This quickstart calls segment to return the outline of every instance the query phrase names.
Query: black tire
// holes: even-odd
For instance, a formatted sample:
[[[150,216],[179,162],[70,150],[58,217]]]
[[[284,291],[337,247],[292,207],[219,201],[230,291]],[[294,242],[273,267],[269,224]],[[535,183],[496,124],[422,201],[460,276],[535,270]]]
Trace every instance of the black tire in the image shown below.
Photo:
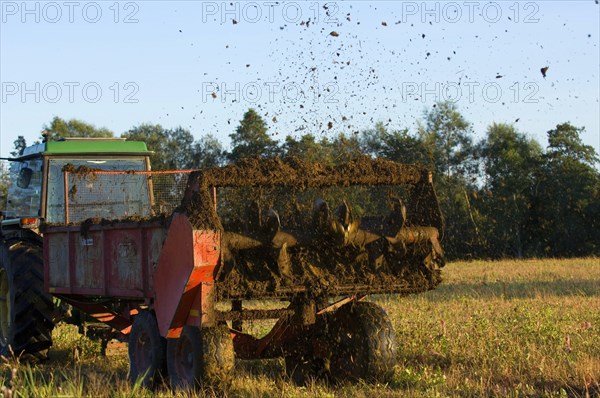
[[[137,315],[134,320],[129,338],[128,346],[129,362],[129,374],[130,380],[134,383],[141,377],[143,386],[150,388],[156,387],[167,376],[166,361],[166,339],[160,335],[156,319],[154,313],[144,310]]]
[[[363,380],[371,382],[386,382],[392,377],[396,360],[397,343],[395,333],[388,316],[382,308],[373,303],[367,302],[356,302],[345,305],[334,313],[328,323],[328,334],[332,348],[332,354],[330,359],[329,368],[330,375],[333,380],[340,381],[348,380],[352,381]]]
[[[233,341],[226,326],[209,327],[200,329],[192,326],[184,326],[180,337],[176,339],[167,339],[167,365],[171,387],[175,389],[184,389],[208,387],[213,388],[224,388],[230,385],[232,379],[234,363],[234,352]]]
[[[18,356],[25,360],[34,361],[47,359],[49,348],[52,344],[53,317],[53,297],[44,291],[42,247],[34,242],[22,241],[8,241],[0,244],[0,355],[6,357],[13,355]]]

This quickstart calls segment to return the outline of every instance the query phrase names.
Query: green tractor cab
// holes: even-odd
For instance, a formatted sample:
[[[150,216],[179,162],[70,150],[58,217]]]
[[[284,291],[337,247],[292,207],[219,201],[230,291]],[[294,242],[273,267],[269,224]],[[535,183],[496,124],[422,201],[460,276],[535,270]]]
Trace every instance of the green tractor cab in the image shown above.
[[[139,171],[146,171],[150,169],[149,155],[153,152],[147,150],[146,143],[116,138],[68,138],[61,141],[50,141],[25,148],[18,158],[11,159],[10,174],[11,180],[6,209],[2,223],[2,230],[27,229],[36,229],[41,219],[49,223],[64,221],[64,192],[63,169],[68,164],[76,168],[85,168],[112,171],[132,170]]]

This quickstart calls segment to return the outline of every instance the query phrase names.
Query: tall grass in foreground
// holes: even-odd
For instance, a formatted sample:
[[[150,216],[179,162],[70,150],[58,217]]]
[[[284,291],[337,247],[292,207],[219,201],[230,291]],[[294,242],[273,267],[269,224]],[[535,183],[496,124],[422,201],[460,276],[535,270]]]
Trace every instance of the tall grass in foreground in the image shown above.
[[[127,351],[114,352],[107,357],[99,356],[100,345],[78,335],[73,326],[59,325],[54,332],[54,345],[49,362],[33,366],[24,365],[13,359],[4,361],[0,382],[3,387],[1,397],[150,397],[154,396],[311,397],[544,397],[600,397],[600,259],[579,259],[575,260],[548,260],[451,263],[444,270],[445,281],[437,290],[410,297],[380,296],[370,298],[386,309],[396,330],[399,347],[397,368],[392,382],[386,385],[372,385],[364,383],[330,386],[318,383],[305,387],[294,386],[285,379],[282,360],[238,361],[234,383],[227,391],[179,392],[174,393],[165,388],[153,392],[127,382]],[[254,329],[262,330],[260,322]]]

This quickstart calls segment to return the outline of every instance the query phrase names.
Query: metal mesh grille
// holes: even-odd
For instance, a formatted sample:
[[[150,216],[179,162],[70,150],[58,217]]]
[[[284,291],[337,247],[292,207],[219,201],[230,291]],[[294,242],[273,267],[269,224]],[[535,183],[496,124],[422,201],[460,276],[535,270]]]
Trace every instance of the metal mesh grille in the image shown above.
[[[90,218],[102,218],[111,220],[128,219],[140,219],[164,215],[170,215],[176,207],[180,205],[187,183],[188,177],[192,170],[161,172],[131,172],[97,171],[70,173],[65,171],[65,223],[79,223]]]

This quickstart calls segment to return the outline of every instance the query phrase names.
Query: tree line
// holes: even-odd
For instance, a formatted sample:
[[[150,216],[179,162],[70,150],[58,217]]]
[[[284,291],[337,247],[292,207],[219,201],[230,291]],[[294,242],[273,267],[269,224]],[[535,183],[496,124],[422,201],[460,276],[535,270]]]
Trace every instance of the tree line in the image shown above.
[[[229,151],[210,133],[196,139],[189,130],[181,127],[166,129],[157,124],[141,124],[120,135],[126,139],[144,141],[154,153],[151,158],[153,170],[200,168],[236,162],[246,157],[295,157],[332,165],[364,154],[405,163],[419,163],[428,166],[434,172],[434,184],[445,221],[444,246],[450,259],[600,256],[600,184],[599,159],[593,147],[584,144],[580,138],[584,129],[565,122],[548,131],[545,147],[515,128],[514,124],[491,123],[478,141],[472,127],[452,102],[441,102],[426,110],[414,133],[407,129],[391,130],[379,122],[371,129],[353,133],[319,137],[308,133],[301,136],[288,135],[282,142],[273,139],[263,118],[253,108],[247,111],[237,127],[229,136],[231,142]],[[100,129],[79,120],[66,121],[56,117],[45,128],[48,140],[63,137],[114,137],[114,133],[107,129]],[[27,143],[20,135],[15,142],[14,157]],[[6,194],[6,171],[0,177],[0,197]],[[0,198],[0,207],[6,203],[5,198]]]

